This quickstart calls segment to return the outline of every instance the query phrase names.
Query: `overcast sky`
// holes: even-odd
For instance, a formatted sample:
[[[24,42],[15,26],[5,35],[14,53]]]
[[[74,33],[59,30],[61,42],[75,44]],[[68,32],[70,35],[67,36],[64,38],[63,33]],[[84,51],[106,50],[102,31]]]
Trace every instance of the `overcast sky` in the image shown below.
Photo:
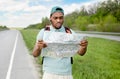
[[[53,6],[59,6],[63,8],[65,13],[66,14],[67,14],[73,11],[78,10],[79,10],[81,6],[86,5],[84,6],[89,6],[91,4],[95,3],[99,1],[104,1],[102,0],[0,0],[0,25],[5,25],[9,27],[25,27],[31,24],[39,23],[41,22],[41,18],[46,16],[49,17],[49,15],[50,11]]]

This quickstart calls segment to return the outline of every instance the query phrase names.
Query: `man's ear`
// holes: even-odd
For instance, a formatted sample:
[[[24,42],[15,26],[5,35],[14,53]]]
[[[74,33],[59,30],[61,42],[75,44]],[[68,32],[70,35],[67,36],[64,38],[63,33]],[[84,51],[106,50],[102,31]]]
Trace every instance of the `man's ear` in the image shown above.
[[[49,19],[50,21],[51,23],[51,18]]]
[[[52,17],[48,18],[51,20]]]

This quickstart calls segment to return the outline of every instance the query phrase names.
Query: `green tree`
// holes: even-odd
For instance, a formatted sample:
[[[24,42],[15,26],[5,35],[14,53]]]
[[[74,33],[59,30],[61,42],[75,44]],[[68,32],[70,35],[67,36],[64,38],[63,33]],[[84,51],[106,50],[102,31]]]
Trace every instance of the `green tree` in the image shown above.
[[[76,28],[75,24],[75,20],[79,15],[78,16],[79,11],[77,10],[71,13],[66,15],[64,19],[64,26],[66,26],[72,28]]]
[[[89,19],[85,16],[83,17],[84,16],[79,16],[75,21],[76,27],[77,25],[78,30],[86,31],[87,30],[88,22],[87,20]]]
[[[117,21],[116,17],[114,17],[114,16],[110,14],[104,17],[104,23],[107,24],[116,23]]]
[[[42,21],[41,26],[45,27],[45,26],[50,24],[50,22],[48,18],[46,17],[41,19],[43,20]]]
[[[79,16],[85,16],[89,15],[87,11],[83,5],[81,8],[81,11],[79,12]]]
[[[110,14],[106,16],[106,18],[105,16],[103,21],[104,23],[104,30],[110,32],[114,30],[115,27],[116,29],[116,27],[112,25],[118,22],[117,21],[116,17],[114,17],[114,16]]]

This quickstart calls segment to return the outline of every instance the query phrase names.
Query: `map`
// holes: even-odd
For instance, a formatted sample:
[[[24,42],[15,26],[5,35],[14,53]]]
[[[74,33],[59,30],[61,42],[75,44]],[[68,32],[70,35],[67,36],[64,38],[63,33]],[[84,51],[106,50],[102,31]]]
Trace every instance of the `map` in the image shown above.
[[[45,31],[44,33],[44,37],[43,38],[44,42],[48,43],[47,44],[47,47],[42,49],[41,57],[42,56],[56,57],[54,58],[58,57],[70,57],[74,56],[77,52],[79,50],[80,46],[79,44],[81,40],[85,38],[86,37],[81,35],[75,34],[70,34],[61,32],[57,32]]]

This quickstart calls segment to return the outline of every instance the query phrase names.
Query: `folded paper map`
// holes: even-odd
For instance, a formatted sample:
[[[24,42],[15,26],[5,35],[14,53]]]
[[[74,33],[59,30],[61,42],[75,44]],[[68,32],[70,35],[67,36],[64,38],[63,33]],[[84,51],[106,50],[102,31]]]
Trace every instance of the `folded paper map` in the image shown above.
[[[57,32],[45,31],[44,33],[44,37],[43,38],[44,42],[48,43],[47,44],[47,47],[42,49],[41,57],[42,56],[56,57],[54,58],[58,57],[71,57],[75,55],[79,49],[80,48],[80,44],[79,46],[81,40],[84,39],[85,36],[80,35],[76,34],[70,34],[61,32]]]

